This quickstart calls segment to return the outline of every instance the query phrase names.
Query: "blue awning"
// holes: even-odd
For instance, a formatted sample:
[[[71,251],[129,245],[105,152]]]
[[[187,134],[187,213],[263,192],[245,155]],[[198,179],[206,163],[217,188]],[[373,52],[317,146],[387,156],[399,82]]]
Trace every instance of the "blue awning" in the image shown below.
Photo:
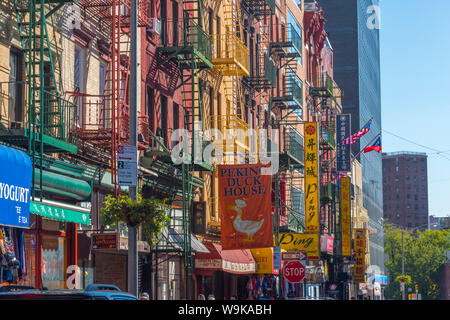
[[[29,228],[29,217],[32,171],[32,164],[30,158],[25,152],[12,148],[0,144],[0,225],[10,226],[24,228]]]

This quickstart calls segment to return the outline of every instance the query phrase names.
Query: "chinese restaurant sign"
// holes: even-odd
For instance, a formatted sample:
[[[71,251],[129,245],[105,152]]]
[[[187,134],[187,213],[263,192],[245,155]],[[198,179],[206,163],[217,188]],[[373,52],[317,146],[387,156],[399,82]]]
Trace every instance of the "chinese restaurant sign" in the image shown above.
[[[305,126],[305,184],[305,206],[306,232],[319,232],[319,191],[318,168],[318,148],[317,141],[318,143],[317,123],[306,123]]]
[[[342,256],[351,256],[351,230],[350,199],[350,177],[343,177],[340,182],[341,184],[341,214],[342,236]]]
[[[351,134],[351,115],[347,114],[341,115],[336,115],[336,126],[337,150],[336,154],[337,170],[339,172],[351,172],[351,144],[344,145],[343,143],[344,139],[348,138]]]
[[[219,183],[219,194],[221,217],[222,243],[223,250],[261,248],[273,246],[272,212],[271,193],[271,175],[262,175],[262,168],[269,168],[269,165],[257,164],[245,164],[241,165],[218,165]]]
[[[193,211],[192,209],[193,217],[192,230],[194,234],[202,235],[206,233],[206,202],[202,201],[193,201]]]
[[[355,229],[354,248],[356,253],[355,258],[354,271],[354,275],[353,280],[356,282],[365,282],[365,262],[366,240],[366,229]]]
[[[92,249],[97,250],[119,250],[119,234],[117,233],[104,233],[102,234],[92,234]]]
[[[307,254],[307,260],[319,260],[320,255],[319,250],[320,249],[319,234],[318,233],[308,234],[281,233],[280,233],[279,238],[280,247],[287,251],[305,251]]]

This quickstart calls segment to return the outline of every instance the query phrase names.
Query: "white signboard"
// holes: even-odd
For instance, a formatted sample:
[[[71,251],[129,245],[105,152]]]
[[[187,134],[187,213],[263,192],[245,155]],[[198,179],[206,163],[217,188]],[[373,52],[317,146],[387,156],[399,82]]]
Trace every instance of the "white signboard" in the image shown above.
[[[117,158],[118,164],[117,163],[118,172],[118,182],[119,186],[126,186],[137,187],[137,150],[136,146],[119,145],[118,150]]]

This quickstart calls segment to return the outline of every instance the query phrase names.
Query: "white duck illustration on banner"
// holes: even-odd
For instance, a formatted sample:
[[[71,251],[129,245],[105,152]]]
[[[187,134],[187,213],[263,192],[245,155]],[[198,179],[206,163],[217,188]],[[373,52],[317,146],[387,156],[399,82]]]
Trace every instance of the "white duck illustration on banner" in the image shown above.
[[[253,238],[254,234],[260,230],[264,222],[264,219],[258,221],[244,220],[242,218],[243,213],[242,208],[246,208],[247,204],[244,200],[240,199],[235,199],[235,206],[230,206],[230,209],[236,210],[237,215],[233,222],[233,226],[236,231],[247,234],[247,239],[242,241],[250,241],[248,242],[254,241]]]

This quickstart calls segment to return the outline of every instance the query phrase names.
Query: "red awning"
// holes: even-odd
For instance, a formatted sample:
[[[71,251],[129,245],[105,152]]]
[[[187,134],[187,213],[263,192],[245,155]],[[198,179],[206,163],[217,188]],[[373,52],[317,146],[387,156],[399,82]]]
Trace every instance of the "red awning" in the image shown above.
[[[237,250],[222,250],[222,246],[219,244],[211,242],[202,242],[211,253],[205,253],[197,252],[195,255],[195,273],[201,275],[211,275],[213,271],[222,271],[234,274],[251,274],[256,272],[256,263],[249,249]]]

